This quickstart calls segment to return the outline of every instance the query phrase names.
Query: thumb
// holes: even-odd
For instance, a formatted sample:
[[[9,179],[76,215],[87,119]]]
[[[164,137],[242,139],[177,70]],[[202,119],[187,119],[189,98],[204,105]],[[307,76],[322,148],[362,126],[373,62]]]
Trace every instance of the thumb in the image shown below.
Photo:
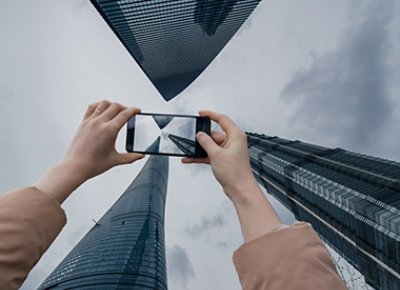
[[[144,158],[145,156],[144,154],[132,153],[119,153],[118,155],[119,159],[118,157],[119,164],[128,164],[132,163],[137,160]]]
[[[213,152],[214,152],[220,148],[213,140],[210,136],[203,132],[198,132],[196,136],[198,141],[201,146],[207,153],[209,155],[213,154]]]

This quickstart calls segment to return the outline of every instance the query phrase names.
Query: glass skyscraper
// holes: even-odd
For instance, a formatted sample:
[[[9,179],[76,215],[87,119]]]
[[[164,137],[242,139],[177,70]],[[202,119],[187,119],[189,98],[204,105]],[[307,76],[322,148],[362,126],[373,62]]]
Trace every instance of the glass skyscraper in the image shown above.
[[[250,15],[261,0],[180,0],[172,1],[146,0],[90,0],[125,47],[137,62],[166,101],[171,100],[193,82],[218,54]]]
[[[169,134],[168,137],[183,153],[189,155],[189,156],[193,156],[196,152],[196,142],[192,140],[178,136],[171,134]]]
[[[164,209],[167,189],[169,157],[159,156],[151,156],[137,177],[117,201],[75,247],[42,284],[39,289],[152,289],[167,290],[167,283],[164,237]]]
[[[252,133],[248,133],[250,159],[253,172],[260,184],[295,215],[298,220],[310,222],[323,240],[364,275],[367,283],[377,289],[393,290],[400,289],[400,163],[351,152],[339,148],[333,149],[307,143]]]

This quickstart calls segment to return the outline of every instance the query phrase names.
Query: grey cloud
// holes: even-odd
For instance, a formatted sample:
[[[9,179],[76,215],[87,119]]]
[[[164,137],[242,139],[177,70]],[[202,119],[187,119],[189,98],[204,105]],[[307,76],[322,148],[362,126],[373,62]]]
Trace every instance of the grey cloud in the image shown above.
[[[187,254],[186,250],[178,245],[174,245],[173,247],[167,249],[168,274],[169,280],[176,284],[180,284],[182,286],[186,288],[190,279],[195,277],[195,273],[192,265]]]
[[[282,92],[282,98],[286,100],[299,102],[299,108],[290,120],[299,130],[314,130],[316,135],[334,139],[345,147],[365,149],[369,148],[374,139],[379,135],[387,122],[392,111],[390,99],[387,90],[387,60],[386,56],[390,48],[390,41],[388,25],[393,15],[393,0],[369,1],[365,11],[359,2],[353,2],[353,8],[350,16],[355,19],[342,38],[338,49],[314,58],[313,64],[307,69],[297,72],[287,84]]]
[[[185,229],[185,233],[193,238],[197,238],[198,237],[205,232],[213,228],[217,228],[221,227],[225,224],[225,220],[223,216],[220,214],[210,218],[203,218],[201,222],[201,223],[196,224],[191,226],[189,226]]]
[[[225,250],[229,248],[229,245],[227,241],[220,241],[216,243],[216,245],[217,247],[222,249]]]

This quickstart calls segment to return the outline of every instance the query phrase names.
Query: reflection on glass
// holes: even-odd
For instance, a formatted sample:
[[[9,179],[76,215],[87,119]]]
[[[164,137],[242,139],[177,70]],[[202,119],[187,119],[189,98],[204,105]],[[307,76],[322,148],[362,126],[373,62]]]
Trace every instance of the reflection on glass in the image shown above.
[[[216,32],[218,27],[224,22],[226,18],[232,10],[234,6],[238,0],[221,0],[217,1],[211,0],[197,0],[197,2],[194,17],[195,23],[198,23],[202,29],[208,36],[213,36]]]

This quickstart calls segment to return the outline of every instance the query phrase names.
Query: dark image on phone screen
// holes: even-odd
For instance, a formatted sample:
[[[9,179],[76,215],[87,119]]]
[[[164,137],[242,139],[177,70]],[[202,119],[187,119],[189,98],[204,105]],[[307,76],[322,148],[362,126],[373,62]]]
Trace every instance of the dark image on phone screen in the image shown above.
[[[202,131],[210,135],[210,127],[211,123],[209,117],[191,116],[181,115],[159,114],[142,113],[134,116],[128,121],[128,125],[126,145],[126,151],[131,152],[176,156],[199,157],[206,157],[207,155],[195,138],[198,131]]]

